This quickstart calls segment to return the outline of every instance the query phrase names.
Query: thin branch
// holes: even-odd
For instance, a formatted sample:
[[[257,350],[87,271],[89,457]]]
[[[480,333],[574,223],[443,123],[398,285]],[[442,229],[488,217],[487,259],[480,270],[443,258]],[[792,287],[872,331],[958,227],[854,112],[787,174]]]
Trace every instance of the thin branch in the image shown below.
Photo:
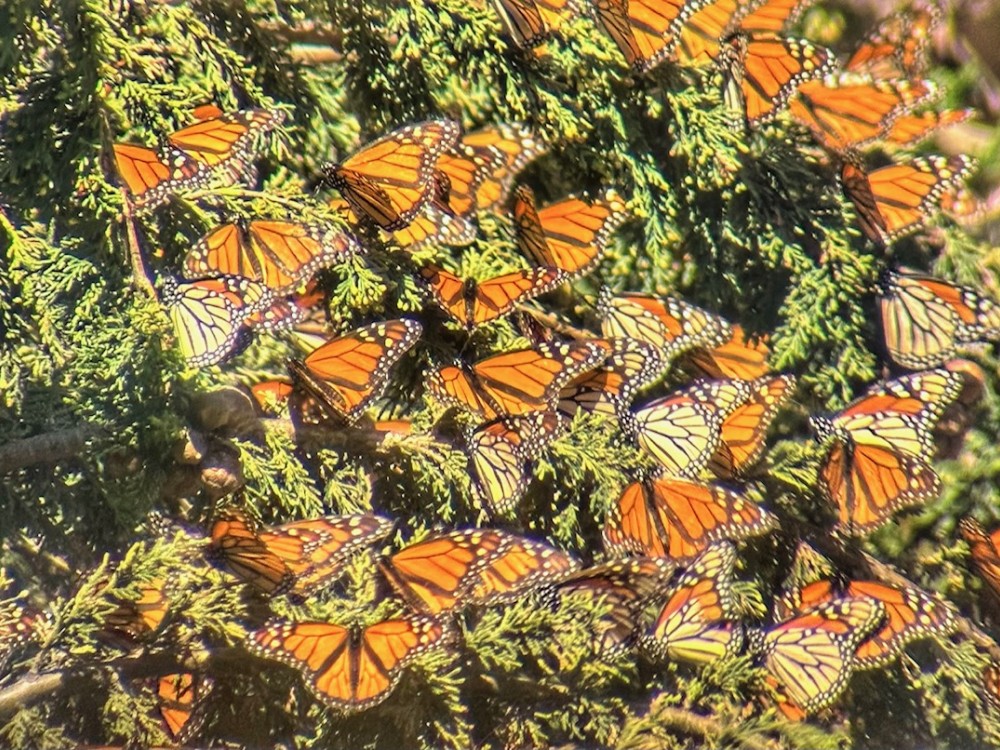
[[[338,26],[312,21],[306,21],[293,25],[277,21],[263,21],[257,24],[261,30],[272,34],[282,41],[318,45],[325,45],[333,48],[338,55],[338,59],[342,59],[343,55],[339,50],[343,45],[343,32]]]
[[[38,464],[52,465],[80,456],[85,450],[90,441],[104,433],[104,429],[88,425],[81,427],[68,429],[29,437],[0,446],[0,475],[12,472],[19,469]]]
[[[696,714],[682,709],[670,707],[661,707],[656,712],[657,722],[686,734],[706,739],[706,746],[714,746],[719,737],[726,733],[724,726],[714,719]],[[741,746],[751,750],[775,750],[781,746],[777,743],[755,736],[731,738]]]
[[[133,276],[133,283],[141,290],[154,299],[158,298],[151,280],[151,276],[147,268],[137,232],[132,210],[132,205],[125,190],[122,188],[123,206],[122,219],[125,227],[127,243],[129,250],[129,255]]]

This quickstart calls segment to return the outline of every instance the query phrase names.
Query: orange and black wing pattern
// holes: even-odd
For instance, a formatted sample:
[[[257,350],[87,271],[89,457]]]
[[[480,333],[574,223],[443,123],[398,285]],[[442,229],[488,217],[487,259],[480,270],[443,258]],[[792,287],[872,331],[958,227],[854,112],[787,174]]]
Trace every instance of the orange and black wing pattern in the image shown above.
[[[753,127],[772,119],[787,106],[789,99],[801,84],[811,79],[820,78],[834,71],[835,58],[831,52],[808,41],[775,35],[751,35],[745,32],[738,32],[725,39],[719,61],[723,68],[725,81],[724,98],[728,109],[743,116],[747,125]]]
[[[723,422],[739,406],[749,400],[753,390],[746,382],[737,380],[719,380],[715,381],[697,381],[691,385],[633,409],[629,413],[621,415],[622,430],[634,438],[640,449],[656,460],[668,475],[693,478],[699,476],[719,449]]]
[[[367,219],[386,231],[400,230],[414,219],[433,194],[437,183],[435,179],[438,157],[457,144],[460,133],[459,125],[451,121],[441,120],[421,123],[399,129],[367,145],[341,163],[324,166],[323,183],[338,189],[357,217]]]
[[[559,400],[558,411],[568,417],[573,417],[578,410],[614,417],[618,416],[628,409],[637,392],[657,379],[666,370],[666,364],[654,347],[637,339],[622,337],[609,340],[610,352],[602,365],[591,371],[578,376],[562,389]]]
[[[504,417],[479,426],[468,438],[469,470],[474,494],[479,498],[492,516],[505,515],[511,512],[525,492],[530,480],[529,465],[548,445],[565,431],[567,424],[560,414],[549,412],[536,412],[531,414],[513,417]]]
[[[600,613],[591,621],[592,645],[597,653],[604,656],[620,653],[631,648],[636,641],[638,624],[644,605],[669,586],[677,567],[665,558],[635,557],[596,565],[568,575],[550,589],[554,603],[562,605],[574,600],[592,604]]]
[[[789,104],[789,111],[792,117],[811,131],[818,143],[832,150],[841,151],[851,148],[859,148],[886,137],[896,122],[914,108],[934,97],[939,90],[931,81],[917,80],[874,80],[867,77],[845,74],[833,80],[809,80],[799,86]]]
[[[390,533],[394,524],[388,519],[372,514],[358,514],[342,516],[319,517],[261,529],[256,534],[269,552],[281,559],[296,578],[292,592],[305,595],[332,582],[342,574],[345,566],[354,555],[378,543]]]
[[[629,65],[639,72],[647,72],[672,56],[676,35],[684,21],[696,10],[706,3],[702,0],[595,0],[598,20],[618,47]]]
[[[211,689],[211,682],[206,678],[190,673],[178,673],[159,676],[157,683],[157,707],[168,734],[173,741],[185,746],[196,733],[202,724],[198,710],[200,703]]]
[[[767,362],[770,353],[767,336],[761,336],[755,339],[749,338],[742,326],[732,325],[728,330],[728,337],[717,345],[704,344],[686,354],[682,359],[683,367],[697,376],[713,379],[726,378],[752,381],[762,377],[770,372]]]
[[[278,661],[299,670],[313,693],[327,705],[346,712],[367,709],[385,700],[399,681],[401,670],[421,654],[443,645],[450,637],[450,632],[442,622],[432,618],[412,616],[386,620],[364,627],[347,626],[325,622],[273,622],[250,634],[248,641],[251,650],[261,657]]]
[[[535,205],[533,193],[527,186],[521,185],[515,192],[513,211],[519,246],[526,257],[536,265],[558,268],[569,274],[584,274],[591,270],[603,254],[611,235],[629,216],[624,202],[613,192],[606,193],[602,198],[590,201],[573,197],[562,200],[538,210]]]
[[[357,241],[344,232],[337,232],[320,225],[289,222],[256,220],[244,224],[225,224],[214,229],[202,238],[189,250],[182,267],[189,278],[227,274],[244,277],[260,283],[277,293],[289,293],[313,276],[316,271],[329,265],[343,261],[360,251]]]
[[[877,386],[832,417],[814,416],[811,421],[821,438],[833,437],[832,446],[819,468],[821,490],[836,508],[839,528],[851,534],[863,534],[881,525],[900,509],[926,501],[936,496],[941,483],[929,463],[933,450],[932,430],[945,410],[962,392],[963,376],[938,368],[913,374]]]
[[[695,664],[711,663],[737,652],[743,645],[742,630],[734,621],[732,585],[736,554],[734,546],[726,542],[719,542],[709,547],[698,556],[670,590],[652,625],[642,639],[643,649],[658,661],[682,661]]]
[[[195,189],[208,183],[212,177],[211,170],[204,164],[175,149],[153,149],[134,144],[116,143],[113,147],[115,164],[118,175],[131,200],[137,207],[151,208],[163,202],[174,192]]]
[[[214,563],[220,564],[244,581],[266,594],[275,596],[289,592],[295,584],[295,575],[284,561],[267,547],[242,511],[230,506],[217,513],[212,524],[206,557]]]
[[[886,615],[884,607],[874,599],[849,597],[821,603],[805,609],[793,617],[762,631],[752,631],[749,640],[752,650],[758,654],[764,666],[793,704],[807,714],[829,706],[842,694],[855,667],[854,653],[858,646],[875,631]]]
[[[432,372],[428,384],[430,391],[441,401],[464,408],[478,414],[488,421],[501,416],[553,410],[564,386],[579,375],[600,365],[607,355],[609,347],[593,342],[574,342],[542,345],[537,349],[523,349],[492,356],[479,361],[469,368],[463,364],[447,365]]]
[[[968,517],[960,521],[959,530],[962,536],[969,545],[971,561],[979,575],[988,586],[996,597],[1000,598],[1000,530],[989,533],[974,518]]]
[[[1000,304],[974,289],[918,273],[903,271],[887,271],[880,280],[879,309],[886,350],[893,362],[912,370],[938,366],[955,356],[961,344],[1000,338]]]
[[[234,354],[246,341],[246,330],[253,320],[266,313],[276,302],[272,293],[261,284],[240,276],[225,275],[189,281],[180,281],[172,277],[166,278],[161,287],[161,300],[174,327],[177,346],[190,366],[199,367],[219,363]]]
[[[610,338],[628,337],[647,343],[656,348],[664,362],[668,363],[677,356],[695,347],[714,347],[723,344],[732,333],[732,328],[726,321],[713,313],[673,297],[664,297],[635,293],[626,293],[613,296],[609,293],[602,293],[598,301],[598,313],[602,319],[601,328],[603,335]],[[727,375],[708,375],[708,377],[730,377]]]
[[[690,561],[714,542],[724,540],[736,541],[761,534],[773,527],[774,520],[771,514],[734,491],[718,486],[671,478],[655,478],[629,484],[609,510],[603,533],[605,549],[613,555],[633,554],[669,558],[677,562]]]
[[[210,168],[227,167],[236,178],[246,169],[245,161],[254,149],[255,142],[259,136],[277,127],[284,119],[283,113],[275,110],[249,109],[228,113],[219,113],[214,116],[200,119],[193,124],[171,134],[166,138],[169,145]]]
[[[845,71],[862,71],[880,79],[901,78],[912,78],[922,75],[927,66],[927,51],[933,31],[942,19],[941,10],[930,3],[918,7],[913,7],[893,14],[883,19],[872,33],[863,39],[845,64]]]
[[[943,197],[957,191],[975,164],[968,156],[925,156],[873,170],[867,173],[867,196],[858,166],[848,163],[843,166],[842,179],[845,192],[856,208],[863,230],[869,224],[879,228],[886,243],[919,229],[939,206]]]
[[[412,607],[419,611],[434,615],[468,605],[498,603],[516,598],[525,591],[552,583],[579,568],[579,563],[567,554],[541,543],[495,530],[479,529],[442,534],[410,545],[383,560],[379,568],[397,593]]]
[[[388,381],[389,372],[396,363],[420,338],[422,327],[418,322],[406,318],[371,324],[331,340],[314,350],[303,361],[289,360],[289,366],[296,383],[325,406],[334,418],[354,422],[373,400],[379,396]]]
[[[479,150],[496,151],[502,155],[503,161],[475,189],[475,208],[480,211],[496,209],[507,204],[514,179],[527,165],[548,151],[548,146],[526,126],[515,123],[502,123],[487,126],[468,133],[460,139],[463,146]]]
[[[470,329],[507,315],[520,303],[526,302],[555,288],[569,279],[569,275],[554,267],[541,267],[513,272],[482,281],[461,278],[434,264],[428,264],[421,269],[421,275],[440,306],[448,315]]]

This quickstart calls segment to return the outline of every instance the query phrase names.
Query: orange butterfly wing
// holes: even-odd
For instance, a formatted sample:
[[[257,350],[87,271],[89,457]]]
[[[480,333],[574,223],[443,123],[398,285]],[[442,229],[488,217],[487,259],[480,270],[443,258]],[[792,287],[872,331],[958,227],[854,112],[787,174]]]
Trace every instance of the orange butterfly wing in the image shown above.
[[[730,110],[742,110],[748,125],[752,127],[775,117],[787,104],[790,97],[804,81],[825,76],[833,71],[835,59],[832,53],[805,40],[771,35],[750,35],[745,32],[739,32],[725,39],[725,51],[720,58],[726,71],[725,99]]]
[[[464,280],[433,264],[429,264],[421,269],[421,275],[428,284],[439,304],[450,316],[470,329],[508,314],[519,304],[547,292],[568,280],[567,275],[555,268],[537,268],[513,272],[484,281]]]
[[[462,145],[475,149],[491,149],[501,153],[503,162],[486,177],[475,192],[476,210],[492,210],[507,202],[513,180],[527,165],[547,151],[547,146],[523,125],[511,123],[491,125],[469,133],[462,138]]]
[[[172,192],[199,187],[210,180],[211,173],[204,164],[198,162],[179,151],[167,149],[162,153],[156,150],[133,144],[115,143],[112,148],[117,172],[131,199],[137,207],[150,208],[165,200]]]
[[[250,525],[246,515],[234,508],[228,508],[217,513],[212,525],[207,556],[211,561],[221,563],[233,573],[266,594],[275,596],[288,592],[295,585],[295,576],[282,559],[270,551]]]
[[[184,271],[190,277],[220,274],[231,274],[248,278],[261,283],[278,293],[291,291],[321,268],[339,262],[360,251],[358,243],[349,234],[327,230],[324,226],[276,221],[251,221],[245,228],[235,224],[222,225],[203,237],[191,249],[184,260]]]
[[[764,376],[770,371],[766,361],[770,355],[766,336],[760,337],[752,344],[740,325],[732,325],[729,339],[711,348],[700,347],[685,356],[683,364],[685,368],[699,376],[715,379],[728,378],[743,380],[755,380]]]
[[[325,585],[340,575],[345,565],[353,555],[385,538],[392,529],[393,523],[387,519],[371,514],[319,517],[260,530],[257,536],[268,550],[282,560],[296,577],[294,591],[299,594],[305,594],[318,587]]]
[[[191,158],[212,168],[243,160],[251,152],[255,138],[279,126],[285,117],[281,112],[272,110],[249,109],[202,119],[169,135],[167,140],[171,146],[181,151]],[[235,173],[241,172],[246,166],[240,163],[234,169]]]
[[[329,165],[323,170],[326,184],[338,189],[358,217],[365,217],[387,231],[402,229],[415,218],[431,196],[437,161],[442,153],[457,143],[460,131],[456,123],[442,120],[421,123],[399,129],[364,147],[340,164]]]
[[[845,75],[834,81],[810,80],[801,84],[788,105],[791,116],[811,130],[818,141],[829,149],[838,150],[861,147],[883,137],[900,117],[913,108],[935,96],[938,90],[932,82],[919,80],[881,81]]]
[[[974,518],[969,517],[962,519],[959,525],[959,531],[970,547],[970,556],[974,566],[982,579],[990,588],[996,597],[1000,598],[1000,552],[997,545],[999,535],[995,531],[991,536]]]
[[[723,419],[721,427],[719,447],[709,464],[709,468],[721,477],[728,478],[741,476],[759,460],[764,450],[768,428],[778,412],[791,396],[795,386],[795,378],[792,374],[773,377],[765,377],[751,383],[753,391],[748,400]]]
[[[422,332],[422,326],[414,320],[401,319],[387,321],[366,326],[331,340],[314,350],[300,363],[294,359],[288,365],[299,384],[330,409],[334,416],[354,422],[372,400],[378,397],[387,382],[391,368],[418,340]]]
[[[326,622],[274,622],[249,635],[250,649],[262,657],[278,660],[301,671],[311,689],[322,701],[335,708],[348,711],[363,710],[384,701],[398,682],[403,668],[419,655],[440,644],[449,636],[443,624],[430,618],[409,617],[383,621],[362,629],[357,629]]]
[[[603,198],[589,202],[576,198],[568,198],[539,210],[535,208],[533,195],[528,187],[521,185],[515,193],[514,218],[518,233],[518,243],[522,252],[536,265],[556,267],[570,274],[586,273],[595,265],[604,251],[611,235],[629,216],[625,205],[619,197],[610,191]]]
[[[157,684],[157,694],[158,710],[163,720],[169,735],[173,741],[183,745],[196,733],[201,723],[197,718],[193,719],[197,706],[211,688],[211,684],[206,680],[189,673],[178,673],[159,676]]]
[[[677,479],[662,478],[633,483],[628,486],[611,509],[604,527],[604,546],[611,554],[638,554],[669,558],[676,561],[690,560],[713,542],[725,539],[739,540],[762,533],[773,526],[773,516],[736,493],[725,488]]]
[[[434,615],[451,610],[461,603],[461,598],[466,594],[475,573],[490,562],[493,556],[506,545],[506,536],[497,530],[454,531],[409,545],[398,552],[380,561],[379,569],[400,596],[412,607],[419,611]]]

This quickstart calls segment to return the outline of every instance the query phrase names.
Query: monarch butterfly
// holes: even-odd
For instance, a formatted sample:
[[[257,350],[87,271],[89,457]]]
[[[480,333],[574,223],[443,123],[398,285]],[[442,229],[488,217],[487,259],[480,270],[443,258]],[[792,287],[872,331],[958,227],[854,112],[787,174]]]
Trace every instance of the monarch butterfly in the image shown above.
[[[805,713],[812,713],[832,704],[843,692],[854,667],[854,653],[860,643],[874,631],[885,616],[885,607],[877,600],[849,598],[823,603],[806,609],[791,619],[779,623],[764,631],[753,630],[748,633],[750,646],[760,657],[763,665],[787,694],[789,699]]]
[[[752,343],[741,326],[737,324],[732,326],[727,340],[716,346],[702,345],[683,356],[681,363],[684,368],[697,376],[712,379],[727,378],[745,380],[755,380],[769,373],[767,361],[770,355],[767,336],[762,336]]]
[[[269,552],[281,559],[296,578],[292,592],[304,596],[328,584],[342,574],[344,567],[353,555],[385,538],[393,528],[393,521],[371,514],[350,515],[320,517],[259,529],[256,535]]]
[[[719,448],[723,421],[741,404],[748,400],[752,391],[745,381],[700,381],[644,405],[623,417],[623,429],[635,439],[639,447],[658,462],[669,475],[692,478],[701,473]]]
[[[859,148],[885,136],[897,120],[915,107],[937,95],[938,89],[932,81],[913,80],[879,81],[844,73],[833,80],[810,80],[801,84],[789,102],[789,111],[792,117],[811,131],[818,143],[832,150],[841,151],[850,148]]]
[[[572,0],[493,0],[493,4],[508,32],[518,47],[523,48],[535,47],[547,39],[562,23],[566,14],[579,12]]]
[[[774,35],[752,35],[741,30],[722,40],[723,49],[718,61],[722,68],[725,80],[724,99],[727,109],[742,116],[747,126],[752,127],[770,120],[785,108],[791,95],[806,81],[824,76],[834,71],[835,59],[832,53],[807,41]]]
[[[568,280],[568,275],[557,268],[543,267],[517,271],[482,281],[461,278],[434,264],[429,264],[420,269],[421,276],[428,285],[438,303],[451,317],[470,329],[509,314],[515,306],[552,290]]]
[[[555,581],[579,568],[579,563],[569,555],[546,545],[499,531],[487,529],[476,529],[451,532],[431,537],[406,547],[380,561],[379,568],[386,579],[409,606],[421,612],[433,615],[470,605],[499,603],[515,598],[523,592]]]
[[[883,142],[901,148],[911,148],[938,131],[962,123],[974,115],[976,110],[970,109],[961,110],[931,110],[917,114],[904,115],[896,118],[882,138]]]
[[[699,555],[670,591],[654,622],[642,639],[642,647],[657,661],[677,660],[698,664],[710,663],[737,652],[743,645],[742,630],[733,621],[732,583],[736,558],[735,547],[726,541],[712,545]]]
[[[721,540],[737,541],[763,533],[774,526],[774,520],[770,513],[731,490],[722,487],[678,479],[662,477],[629,484],[609,511],[603,531],[604,548],[613,555],[635,554],[669,558],[679,563],[692,559],[712,543]]]
[[[886,271],[880,280],[878,302],[885,345],[891,359],[901,366],[913,369],[937,366],[954,357],[959,344],[1000,338],[1000,304],[973,289],[914,272]]]
[[[535,265],[556,267],[570,274],[583,274],[591,270],[605,250],[611,235],[629,216],[624,202],[611,190],[599,199],[588,202],[573,196],[536,211],[533,192],[525,185],[516,188],[513,210],[519,248]]]
[[[172,193],[199,188],[209,183],[213,177],[211,170],[201,163],[189,157],[180,150],[168,148],[157,150],[133,144],[117,143],[112,146],[116,170],[125,188],[130,201],[138,209],[148,210],[165,201]]]
[[[283,119],[283,113],[276,111],[254,109],[225,114],[213,107],[211,116],[167,136],[167,145],[157,150],[133,144],[116,143],[112,146],[117,171],[131,200],[137,208],[149,209],[163,202],[171,193],[201,187],[215,180],[235,182],[248,170],[246,161],[256,137],[276,127]]]
[[[199,240],[189,251],[183,263],[183,271],[191,278],[220,274],[230,274],[247,278],[264,285],[276,293],[290,292],[319,269],[343,261],[349,256],[360,252],[360,247],[355,239],[347,233],[334,231],[322,225],[274,221],[251,221],[245,224],[226,224],[216,228]]]
[[[768,428],[776,415],[791,396],[796,382],[794,375],[781,375],[772,377],[766,376],[749,383],[751,391],[748,398],[723,418],[720,428],[720,439],[719,446],[709,463],[709,468],[720,477],[727,478],[742,477],[760,458],[764,451]]]
[[[632,338],[618,338],[609,340],[610,352],[602,365],[594,370],[577,377],[561,390],[557,411],[572,418],[579,409],[608,416],[617,416],[629,407],[637,391],[654,381],[665,370],[665,365],[658,353],[651,345]]]
[[[514,178],[531,162],[546,152],[548,147],[529,130],[526,126],[514,123],[502,123],[484,127],[463,136],[461,145],[479,150],[492,149],[503,155],[503,161],[478,187],[475,192],[475,209],[481,211],[494,209],[507,203]]]
[[[668,363],[681,353],[698,346],[715,346],[723,343],[732,330],[726,321],[712,313],[678,299],[670,297],[659,297],[636,293],[624,293],[613,297],[605,287],[598,299],[597,310],[602,319],[601,328],[605,337],[630,337],[649,344],[657,348],[664,363]]]
[[[457,405],[478,414],[488,421],[504,415],[514,415],[554,410],[562,389],[575,377],[598,366],[607,355],[608,346],[603,342],[571,342],[573,343],[543,345],[536,349],[525,349],[494,355],[469,366],[463,363],[445,366],[432,372],[427,384],[434,396],[445,403]]]
[[[889,242],[914,231],[923,224],[931,210],[939,205],[943,196],[955,192],[974,165],[973,160],[965,156],[926,156],[873,170],[866,175],[862,169],[848,161],[842,167],[841,178],[844,192],[854,205],[862,229],[867,236],[879,245]]]
[[[854,665],[860,669],[879,668],[891,662],[910,642],[932,635],[941,635],[951,632],[957,625],[955,614],[950,606],[915,587],[894,587],[873,581],[851,581],[842,587],[835,587],[831,581],[817,581],[795,593],[793,606],[784,605],[787,613],[781,616],[789,617],[810,607],[844,597],[874,600],[882,604],[886,613],[885,622],[858,646],[854,655]]]
[[[1000,529],[989,533],[973,518],[968,517],[961,520],[959,527],[959,531],[970,547],[970,554],[973,564],[980,576],[993,592],[995,596],[1000,597]]]
[[[456,145],[460,132],[459,124],[446,120],[435,120],[401,128],[367,145],[340,164],[328,164],[323,169],[323,183],[337,189],[348,203],[356,216],[368,219],[386,231],[395,231],[409,224],[431,197],[437,161],[441,154]]]
[[[927,50],[932,32],[941,20],[942,15],[939,8],[929,4],[918,8],[914,7],[893,14],[883,19],[873,31],[861,41],[845,65],[845,71],[865,71],[878,78],[911,78],[921,75],[927,67]]]
[[[106,615],[104,621],[104,629],[123,636],[132,641],[140,641],[159,629],[169,610],[170,601],[165,592],[166,581],[162,579],[155,579],[140,587],[138,599],[130,600],[115,598],[116,608]]]
[[[265,287],[251,280],[236,276],[220,276],[192,281],[180,281],[169,276],[161,286],[161,300],[174,327],[180,351],[190,365],[197,367],[219,363],[234,353],[245,341],[244,334],[251,317],[264,313],[275,303],[275,299]]]
[[[605,656],[619,653],[633,646],[636,634],[637,622],[645,603],[668,586],[676,570],[676,565],[663,558],[640,557],[614,561],[593,566],[571,574],[542,594],[542,599],[559,606],[571,600],[590,602],[599,611],[592,622],[592,642],[594,651]]]
[[[380,395],[388,380],[388,374],[395,363],[416,343],[422,332],[422,326],[414,320],[400,319],[376,323],[357,329],[327,342],[310,353],[303,361],[289,360],[288,366],[297,384],[324,406],[330,415],[339,420],[354,423],[371,402]]]
[[[177,673],[159,676],[157,683],[157,708],[171,740],[181,745],[186,745],[199,730],[203,721],[203,717],[199,717],[197,709],[213,686],[210,680],[190,673]]]
[[[289,592],[297,582],[295,576],[284,560],[271,551],[252,527],[246,515],[234,507],[227,507],[216,513],[211,529],[208,549],[206,556],[211,562],[223,565],[233,573],[265,594],[276,596]]]
[[[830,417],[815,415],[810,419],[820,438],[833,437],[833,445],[819,469],[821,491],[837,508],[839,528],[852,534],[864,533],[882,524],[896,511],[934,497],[939,489],[939,479],[928,463],[933,449],[932,430],[944,411],[962,391],[963,376],[941,369],[914,373],[872,388],[840,412]]]
[[[530,477],[527,464],[536,457],[566,429],[566,420],[557,413],[537,412],[532,414],[495,420],[479,427],[470,437],[468,445],[470,475],[474,492],[481,500],[491,516],[506,515],[513,509],[526,490]]]
[[[302,672],[307,684],[317,697],[329,706],[345,711],[361,711],[384,701],[396,686],[404,668],[420,655],[445,645],[453,634],[441,621],[425,617],[402,617],[382,621],[366,627],[348,626],[325,622],[272,622],[249,635],[248,642],[251,651],[262,657],[279,661]]]
[[[439,156],[436,168],[449,182],[449,205],[458,216],[468,216],[476,212],[479,190],[484,184],[506,166],[506,154],[495,145],[471,145],[468,141],[472,134],[463,137],[456,146]]]

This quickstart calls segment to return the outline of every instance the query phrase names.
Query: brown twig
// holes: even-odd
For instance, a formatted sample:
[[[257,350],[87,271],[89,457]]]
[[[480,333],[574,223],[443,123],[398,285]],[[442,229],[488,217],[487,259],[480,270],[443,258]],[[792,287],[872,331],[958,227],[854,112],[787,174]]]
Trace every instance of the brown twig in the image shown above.
[[[335,48],[340,56],[339,50],[343,45],[343,32],[339,27],[329,24],[313,21],[305,21],[295,25],[291,25],[278,21],[261,21],[258,26],[261,30],[269,33],[284,41],[304,44],[325,45]]]

